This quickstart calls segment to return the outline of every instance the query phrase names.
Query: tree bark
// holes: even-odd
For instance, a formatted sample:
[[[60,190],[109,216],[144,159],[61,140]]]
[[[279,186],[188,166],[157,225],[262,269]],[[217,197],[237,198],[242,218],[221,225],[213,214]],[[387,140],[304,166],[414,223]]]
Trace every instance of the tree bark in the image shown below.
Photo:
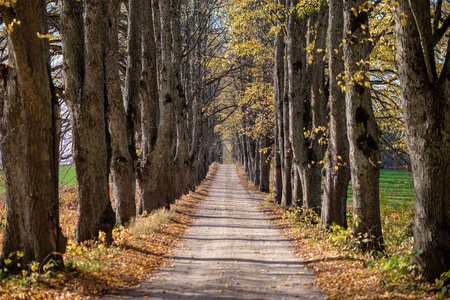
[[[175,97],[176,131],[175,173],[176,171],[175,179],[176,197],[183,195],[189,191],[190,171],[191,168],[189,158],[189,153],[187,135],[187,109],[186,97],[182,83],[181,64],[183,59],[182,50],[181,21],[181,0],[173,0],[171,12],[173,44],[173,57],[174,77],[173,88]]]
[[[154,196],[156,197],[159,207],[164,206],[167,208],[174,200],[174,147],[175,133],[174,98],[172,80],[173,76],[172,51],[172,35],[170,23],[171,9],[170,5],[167,1],[159,0],[159,5],[161,37],[161,49],[159,54],[161,58],[161,66],[159,83],[160,85],[159,97],[160,107],[162,110],[158,132],[155,154],[152,161],[155,167],[154,176],[157,185]]]
[[[267,137],[262,137],[260,141],[260,146],[259,148],[261,149],[260,156],[260,183],[259,188],[260,186],[260,191],[267,193],[271,192],[270,191],[270,165],[269,158],[271,155],[271,151],[272,147],[270,144],[270,139]]]
[[[329,55],[328,59],[329,65],[330,115],[330,120],[328,146],[326,157],[326,164],[324,168],[325,177],[324,182],[324,189],[321,220],[321,229],[328,229],[333,223],[347,229],[346,211],[347,199],[347,190],[350,178],[349,159],[349,151],[346,122],[345,95],[339,86],[337,76],[341,74],[344,70],[344,62],[342,58],[343,51],[341,46],[343,35],[343,27],[344,23],[343,12],[344,7],[342,0],[329,0],[329,17],[328,40]]]
[[[279,204],[281,203],[283,185],[282,187],[282,169],[284,162],[284,144],[283,121],[283,108],[282,104],[283,102],[284,68],[284,45],[282,31],[276,34],[274,45],[274,54],[275,58],[274,73],[274,102],[275,124],[275,140],[273,154],[274,160],[273,158],[274,186],[273,191],[275,202]]]
[[[108,165],[109,161],[107,127],[105,120],[105,106],[107,102],[106,69],[105,65],[107,56],[108,38],[108,1],[88,0],[83,3],[78,1],[61,0],[61,33],[63,45],[63,65],[65,85],[71,116],[74,144],[73,152],[78,183],[78,221],[75,240],[81,242],[92,239],[97,239],[100,231],[105,231],[107,242],[112,242],[112,229],[115,223],[115,218],[109,198]]]
[[[354,235],[361,240],[368,239],[368,242],[361,243],[361,248],[365,251],[383,251],[383,241],[380,216],[379,189],[380,152],[379,148],[380,132],[374,117],[370,91],[364,84],[369,81],[366,73],[369,68],[368,62],[360,63],[367,60],[370,53],[368,22],[368,12],[359,11],[358,7],[364,5],[364,0],[345,1],[344,14],[344,31],[347,41],[344,45],[344,53],[346,69],[346,85],[348,90],[346,94],[347,116],[347,126],[349,142],[351,174],[353,193],[353,223],[352,230]],[[352,8],[358,12],[356,17]]]
[[[450,269],[450,239],[449,235],[450,221],[450,158],[448,151],[450,144],[450,111],[448,105],[448,100],[450,96],[450,58],[447,50],[445,62],[440,76],[437,75],[436,66],[433,50],[434,46],[431,24],[430,1],[411,1],[401,0],[397,9],[396,28],[398,63],[402,103],[405,118],[406,130],[413,174],[416,203],[416,209],[413,232],[414,238],[414,249],[418,254],[415,258],[420,274],[431,282]]]
[[[1,65],[0,122],[2,161],[5,173],[6,193],[6,221],[1,258],[2,266],[9,255],[15,252],[15,258],[24,266],[34,261],[45,263],[50,259],[58,260],[62,263],[62,255],[65,251],[67,239],[62,235],[59,225],[58,172],[59,164],[58,148],[59,144],[57,118],[60,118],[50,74],[47,41],[38,37],[36,33],[46,35],[46,3],[42,0],[22,0],[9,7],[1,6],[0,11],[5,24],[13,24],[13,31],[9,31],[9,57],[8,66]],[[23,251],[23,257],[19,256],[17,251]],[[20,19],[21,25],[13,22]]]
[[[287,82],[286,89],[288,90],[287,94],[288,108],[284,111],[289,117],[289,136],[290,146],[288,149],[292,148],[293,165],[294,171],[298,172],[302,178],[301,185],[308,184],[306,175],[303,172],[305,168],[300,168],[301,165],[307,165],[306,154],[307,152],[304,131],[305,130],[304,121],[305,117],[304,106],[306,98],[305,93],[306,89],[304,85],[309,86],[305,76],[306,64],[306,56],[304,52],[306,48],[306,40],[305,33],[302,29],[306,31],[306,17],[300,17],[296,7],[299,1],[297,0],[291,0],[288,7],[290,11],[288,16],[287,27],[287,45],[286,58],[288,75],[286,76]],[[306,201],[305,196],[306,191],[304,186],[293,186],[296,192],[303,190],[303,201]],[[297,180],[293,182],[298,185],[301,182]]]
[[[125,224],[136,215],[135,196],[135,184],[133,168],[133,160],[129,149],[127,125],[127,119],[121,87],[121,82],[119,74],[119,47],[118,32],[120,8],[122,1],[118,0],[112,0],[109,5],[109,37],[110,45],[107,58],[108,100],[108,119],[109,131],[111,142],[111,160],[110,164],[112,185],[113,189],[113,206],[116,216],[116,222]],[[129,27],[136,21],[132,21]],[[131,8],[129,17],[131,19]],[[132,0],[129,5],[132,6]]]
[[[146,210],[150,210],[154,208],[152,202],[152,167],[151,156],[156,144],[158,131],[159,115],[159,97],[158,92],[156,52],[157,51],[155,39],[154,24],[152,5],[151,0],[145,0],[143,3],[143,43],[141,87],[140,109],[141,117],[141,143],[140,147],[141,151],[138,170],[137,168],[137,177],[139,189],[139,204],[138,213],[141,214]]]

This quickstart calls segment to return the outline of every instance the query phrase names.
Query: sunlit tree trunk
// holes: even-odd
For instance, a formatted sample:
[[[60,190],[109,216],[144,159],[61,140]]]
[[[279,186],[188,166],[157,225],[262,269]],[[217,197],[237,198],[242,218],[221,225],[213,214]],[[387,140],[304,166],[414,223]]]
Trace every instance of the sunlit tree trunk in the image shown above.
[[[175,163],[175,178],[176,198],[189,191],[190,171],[191,165],[190,165],[188,144],[187,135],[187,112],[188,108],[186,102],[186,97],[182,83],[181,65],[183,58],[182,51],[181,18],[181,0],[173,0],[171,12],[173,43],[173,58],[174,76],[173,80],[175,100],[176,120],[176,140]]]
[[[161,114],[158,130],[158,135],[154,153],[152,160],[154,167],[154,179],[156,184],[155,195],[159,207],[164,206],[168,207],[170,203],[174,200],[174,142],[176,138],[174,108],[174,102],[175,100],[172,87],[173,72],[172,51],[172,35],[170,23],[171,11],[171,7],[168,1],[159,0],[159,10],[160,18],[159,18],[161,34],[161,46],[159,55],[161,60],[159,84],[160,85],[159,94],[159,99]]]
[[[273,159],[273,178],[274,186],[273,191],[275,202],[279,204],[281,203],[282,191],[282,169],[284,156],[282,155],[283,147],[283,129],[282,125],[283,119],[282,102],[284,78],[284,46],[281,32],[278,32],[275,38],[274,49],[275,62],[274,69],[274,103],[275,125],[275,140],[272,153]]]
[[[63,45],[63,65],[66,97],[70,108],[74,145],[73,152],[78,183],[78,222],[76,230],[76,241],[80,242],[92,239],[97,239],[100,231],[105,232],[107,241],[112,242],[112,229],[115,223],[115,217],[109,197],[108,166],[108,141],[105,108],[107,104],[106,63],[108,40],[108,0],[100,1],[88,0],[83,2],[77,1],[61,0],[61,33]]]
[[[413,174],[416,203],[416,209],[413,234],[414,238],[414,249],[417,253],[415,259],[421,275],[431,282],[450,269],[450,237],[449,233],[450,223],[450,157],[449,153],[450,143],[450,111],[449,107],[450,91],[450,58],[447,50],[444,64],[439,77],[437,70],[434,54],[434,47],[441,37],[438,30],[432,30],[430,7],[430,1],[419,0],[415,1],[400,0],[396,18],[396,27],[398,54],[398,63],[402,102],[405,119],[407,138]]]
[[[353,223],[352,230],[354,235],[362,240],[367,238],[368,242],[361,243],[361,248],[366,251],[383,249],[383,242],[380,215],[379,192],[380,149],[379,148],[380,132],[374,117],[371,98],[370,90],[364,83],[369,81],[366,73],[369,68],[368,57],[370,49],[368,23],[368,12],[359,11],[358,7],[364,5],[364,0],[345,1],[344,14],[344,30],[346,41],[344,48],[347,94],[346,92],[347,118],[347,125],[349,142],[351,175],[353,192]],[[355,17],[354,9],[358,12]]]
[[[156,47],[153,16],[151,0],[146,0],[142,2],[143,10],[143,34],[142,47],[143,51],[142,58],[142,83],[140,103],[141,137],[139,164],[137,170],[137,177],[139,189],[139,206],[138,211],[140,215],[146,210],[150,210],[156,207],[152,201],[152,168],[151,155],[155,147],[157,138],[159,118],[159,102],[157,76],[156,55]]]
[[[267,137],[262,137],[260,141],[260,163],[259,161],[260,167],[260,191],[268,193],[269,191],[270,193],[270,165],[269,158],[271,154],[271,151],[272,147],[270,144],[270,139]]]
[[[344,62],[342,59],[343,51],[341,46],[343,35],[343,0],[330,0],[329,3],[328,54],[329,83],[330,97],[329,103],[330,111],[328,148],[325,161],[324,172],[324,189],[321,220],[321,226],[324,230],[333,224],[335,224],[347,229],[346,211],[347,197],[347,188],[350,180],[349,157],[349,151],[346,122],[345,96],[338,83],[337,76],[341,74],[344,70]]]
[[[288,6],[289,12],[287,23],[287,46],[286,55],[287,69],[288,73],[286,77],[287,83],[286,87],[287,93],[288,108],[283,112],[289,116],[289,137],[290,145],[288,149],[292,154],[294,171],[299,173],[300,176],[307,176],[301,173],[303,171],[299,166],[306,164],[306,149],[304,131],[304,120],[305,116],[304,111],[304,97],[303,93],[305,89],[304,85],[309,85],[305,79],[306,61],[304,52],[306,48],[306,39],[304,29],[306,32],[306,18],[300,17],[296,7],[298,0],[290,0]],[[297,177],[293,177],[298,179],[293,182],[297,185],[293,187],[298,196],[300,190],[304,190],[304,186],[300,187],[300,181]],[[305,182],[302,179],[302,184]]]
[[[136,213],[135,200],[134,199],[135,184],[133,168],[133,159],[130,153],[127,132],[127,120],[121,87],[121,83],[119,71],[119,30],[118,32],[120,8],[122,1],[118,0],[112,0],[109,5],[109,35],[110,45],[107,58],[108,94],[108,121],[111,143],[111,160],[110,164],[112,185],[113,189],[113,206],[116,216],[116,221],[123,224],[127,223]],[[132,29],[136,21],[130,20],[129,25]],[[130,8],[129,18],[131,19],[134,14]],[[131,0],[130,6],[134,5]]]
[[[13,31],[9,31],[9,55],[8,66],[1,65],[0,122],[2,161],[4,170],[6,187],[6,220],[0,264],[4,266],[4,259],[9,258],[17,259],[23,266],[35,261],[44,263],[50,259],[62,261],[62,255],[65,251],[66,239],[62,234],[59,226],[58,177],[59,159],[58,155],[59,137],[59,125],[56,121],[60,117],[50,75],[47,40],[38,37],[36,33],[45,35],[47,30],[45,16],[46,3],[42,0],[24,0],[10,5],[12,7],[0,6],[0,11],[4,23],[13,25]],[[23,257],[17,254],[17,250],[23,252]],[[20,20],[21,24],[17,24],[15,20]],[[14,251],[16,255],[10,257]]]

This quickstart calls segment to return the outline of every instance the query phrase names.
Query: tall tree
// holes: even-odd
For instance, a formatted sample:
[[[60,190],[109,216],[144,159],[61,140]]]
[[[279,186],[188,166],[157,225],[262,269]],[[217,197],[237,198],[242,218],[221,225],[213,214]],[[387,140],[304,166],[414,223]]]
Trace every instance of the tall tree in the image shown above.
[[[284,58],[284,69],[282,97],[282,108],[283,112],[282,117],[283,137],[283,160],[284,162],[282,166],[282,189],[281,206],[288,206],[292,204],[292,162],[293,158],[291,141],[290,137],[291,133],[290,122],[290,114],[289,89],[288,58],[289,32],[287,29],[283,43],[285,60]],[[289,16],[290,0],[286,0],[285,13]],[[284,17],[288,19],[289,17]]]
[[[333,223],[345,228],[347,227],[346,213],[347,197],[347,189],[350,178],[350,173],[348,155],[348,145],[345,103],[345,95],[338,83],[338,77],[344,70],[344,62],[342,59],[342,44],[344,19],[343,14],[343,0],[329,0],[328,52],[329,88],[330,92],[329,101],[329,139],[324,170],[325,174],[321,221],[321,227],[326,228],[332,225]]]
[[[78,222],[76,230],[76,241],[80,242],[91,239],[97,239],[100,231],[105,232],[108,243],[112,241],[112,230],[115,223],[115,217],[109,197],[108,162],[109,161],[107,127],[105,119],[105,109],[107,98],[106,62],[108,42],[108,0],[91,0],[81,1],[61,0],[61,32],[63,47],[63,63],[66,98],[70,109],[74,143],[73,151],[78,183]]]
[[[445,19],[444,26],[440,27],[442,1],[436,1],[435,13],[432,20],[429,0],[420,0],[414,1],[400,0],[397,11],[396,24],[398,63],[402,102],[405,118],[407,138],[413,172],[414,185],[416,200],[416,210],[414,224],[414,250],[418,253],[415,257],[420,273],[428,280],[432,282],[442,274],[450,269],[450,238],[449,234],[450,222],[450,158],[448,151],[450,144],[450,110],[449,106],[450,90],[450,55],[448,49],[445,55],[445,61],[440,73],[436,61],[434,49],[436,45],[444,36],[447,31],[450,18]]]
[[[167,207],[174,199],[174,143],[176,136],[174,110],[173,77],[172,52],[172,30],[170,25],[171,11],[171,7],[169,1],[158,0],[154,0],[159,6],[159,19],[155,19],[155,22],[159,22],[161,32],[160,39],[160,50],[158,54],[161,62],[159,76],[159,100],[161,113],[157,139],[154,152],[154,156],[152,160],[154,167],[153,173],[155,185],[154,195],[159,207],[163,206]]]
[[[356,237],[369,241],[361,244],[362,250],[383,250],[383,242],[380,215],[379,192],[380,149],[379,148],[380,132],[374,117],[371,98],[369,80],[367,72],[369,68],[370,41],[369,30],[369,17],[367,9],[363,9],[367,2],[363,0],[352,0],[344,2],[344,30],[345,38],[344,49],[346,80],[347,129],[348,130],[350,166],[353,192],[353,223],[352,230]]]
[[[55,95],[50,73],[46,21],[46,2],[42,0],[23,0],[16,3],[8,2],[11,6],[0,5],[0,11],[3,21],[7,24],[9,40],[9,56],[8,65],[1,65],[0,122],[2,161],[5,173],[6,191],[6,223],[2,251],[2,262],[12,253],[16,252],[16,256],[24,266],[33,261],[44,262],[49,259],[62,260],[61,254],[65,252],[66,242],[59,226],[58,192],[59,144],[59,125],[56,121],[59,117],[58,102]],[[18,251],[24,252],[22,258]]]
[[[135,147],[129,145],[129,133],[127,126],[127,119],[121,87],[121,82],[119,70],[119,17],[122,0],[114,0],[109,2],[109,37],[110,45],[108,53],[106,66],[107,70],[108,94],[108,119],[111,147],[111,160],[110,164],[113,193],[113,206],[116,216],[116,221],[123,224],[127,223],[136,214],[135,197],[135,181],[134,177],[132,151],[136,152]],[[132,16],[136,14],[133,1],[130,0],[129,27],[134,28],[137,22],[141,25],[139,20],[133,20]],[[129,45],[135,46],[132,42],[128,42],[129,48],[136,49]],[[134,133],[134,125],[131,129]],[[136,39],[134,33],[132,38]]]
[[[175,181],[176,197],[186,193],[189,191],[189,182],[191,174],[190,169],[191,164],[189,158],[189,153],[187,137],[187,116],[188,106],[186,102],[186,97],[182,82],[182,74],[181,69],[183,57],[182,53],[183,49],[182,45],[181,14],[181,10],[182,0],[173,0],[171,7],[171,22],[173,41],[172,47],[173,51],[173,84],[174,96],[174,104],[176,122],[175,163]]]
[[[307,114],[305,111],[305,101],[309,102],[308,98],[305,94],[310,85],[307,80],[306,73],[307,66],[305,53],[306,47],[307,17],[299,8],[299,0],[287,0],[287,7],[289,12],[287,22],[287,30],[286,67],[287,71],[286,82],[287,97],[289,107],[284,110],[284,114],[288,120],[289,128],[289,139],[290,143],[285,142],[285,151],[292,152],[293,161],[294,183],[293,189],[299,196],[299,191],[303,191],[303,197],[306,192],[305,186],[301,185],[307,181],[307,174],[304,173],[304,166],[308,164],[306,156],[307,152],[304,131],[306,129],[304,125]],[[291,199],[296,202],[305,201],[305,199]],[[290,147],[287,149],[286,144]]]
[[[140,215],[146,210],[156,208],[152,206],[152,155],[156,142],[158,132],[159,114],[160,114],[159,103],[157,75],[157,52],[154,28],[153,8],[151,0],[146,0],[142,2],[143,8],[143,34],[142,47],[143,51],[142,56],[142,66],[140,108],[141,132],[140,149],[141,151],[137,171],[137,176],[139,191],[139,204],[138,211]]]
[[[274,178],[274,195],[275,201],[279,204],[281,203],[283,187],[282,172],[284,161],[284,143],[283,120],[283,106],[284,74],[284,49],[283,32],[280,30],[276,35],[274,49],[274,102],[275,124],[275,136],[274,151],[272,152],[274,168],[273,166]]]

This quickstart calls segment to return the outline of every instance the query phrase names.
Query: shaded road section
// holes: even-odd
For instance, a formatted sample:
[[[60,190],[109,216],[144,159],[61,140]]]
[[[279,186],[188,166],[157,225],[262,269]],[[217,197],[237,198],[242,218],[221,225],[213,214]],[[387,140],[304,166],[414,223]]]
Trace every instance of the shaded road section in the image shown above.
[[[313,287],[312,273],[294,252],[294,248],[285,240],[269,222],[257,206],[257,202],[262,200],[253,199],[241,184],[234,165],[220,165],[207,200],[200,205],[195,220],[177,249],[168,259],[169,264],[153,274],[150,280],[142,283],[134,289],[122,291],[114,296],[107,296],[106,299],[230,299],[324,299],[324,295]]]

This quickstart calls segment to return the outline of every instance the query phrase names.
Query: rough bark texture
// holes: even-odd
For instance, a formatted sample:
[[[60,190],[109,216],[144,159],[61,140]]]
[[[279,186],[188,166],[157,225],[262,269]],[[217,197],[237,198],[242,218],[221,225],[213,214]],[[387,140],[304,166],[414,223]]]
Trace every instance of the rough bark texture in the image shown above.
[[[190,170],[191,166],[189,158],[189,153],[187,137],[187,111],[186,96],[183,88],[181,74],[181,64],[183,59],[182,50],[181,21],[181,0],[173,0],[171,10],[171,21],[173,41],[173,67],[174,69],[173,86],[175,101],[176,127],[177,131],[176,140],[175,169],[175,181],[176,197],[183,195],[189,191],[189,183],[191,174]]]
[[[283,38],[284,34],[280,31],[275,38],[275,45],[274,50],[275,54],[274,77],[274,100],[275,122],[275,143],[273,155],[274,157],[274,196],[276,203],[281,204],[283,189],[282,172],[284,164],[284,138],[283,115],[284,79],[284,56],[285,50]]]
[[[329,96],[330,120],[328,146],[326,157],[326,164],[324,168],[324,190],[322,206],[321,222],[321,226],[324,230],[333,224],[335,224],[347,229],[346,211],[347,197],[347,188],[350,180],[349,157],[349,151],[346,122],[345,96],[338,84],[337,76],[344,71],[344,63],[342,59],[342,49],[341,45],[343,36],[343,0],[329,0],[329,23],[328,34],[329,56],[328,60],[329,64],[329,82],[330,98]]]
[[[133,160],[129,151],[127,132],[127,120],[121,88],[121,81],[119,75],[119,46],[118,35],[119,17],[121,0],[112,0],[109,5],[109,37],[110,45],[107,58],[108,100],[108,121],[111,144],[111,160],[110,164],[112,185],[113,189],[113,206],[116,216],[116,222],[123,224],[127,223],[130,219],[136,215],[136,210],[134,194],[135,194],[135,183],[133,171]],[[132,0],[129,5],[132,6]]]
[[[271,154],[271,151],[272,147],[270,144],[270,139],[267,137],[262,137],[260,141],[260,146],[259,148],[261,149],[260,156],[260,183],[259,188],[260,186],[260,191],[268,193],[270,192],[270,165],[269,158]]]
[[[450,60],[448,52],[443,69],[439,77],[437,75],[433,51],[434,45],[431,32],[430,1],[411,1],[401,0],[397,11],[396,24],[399,70],[402,101],[405,119],[407,137],[412,167],[416,200],[416,211],[414,223],[414,250],[422,254],[415,256],[420,273],[431,282],[450,269],[450,238],[449,234],[450,222],[450,158],[448,151],[450,144],[450,111],[449,107],[450,89]],[[402,19],[406,19],[406,24],[402,25]]]
[[[79,242],[91,239],[97,239],[100,231],[105,232],[107,241],[112,242],[112,229],[115,223],[115,217],[109,200],[107,129],[105,118],[105,107],[107,99],[106,72],[105,62],[107,57],[108,35],[108,1],[88,0],[83,3],[77,1],[61,0],[61,28],[64,58],[63,63],[66,92],[71,115],[74,145],[73,152],[78,183],[78,221],[75,240]]]
[[[137,177],[139,189],[139,204],[138,213],[141,214],[146,210],[152,208],[152,198],[151,155],[156,144],[158,130],[159,116],[159,102],[157,76],[156,57],[156,46],[154,28],[153,26],[154,22],[152,14],[152,0],[145,0],[143,3],[143,41],[142,68],[141,85],[142,83],[140,104],[141,122],[141,153],[137,173]]]
[[[281,206],[287,206],[291,205],[292,201],[292,187],[291,180],[292,156],[292,152],[290,138],[290,121],[289,96],[288,98],[289,86],[288,61],[287,56],[288,51],[287,46],[289,37],[289,33],[287,33],[284,40],[284,69],[282,97],[282,109],[283,113],[282,116],[283,138],[283,146],[282,153],[283,157],[282,172],[282,191]],[[290,0],[286,0],[286,14],[288,11]]]
[[[304,197],[306,192],[304,184],[307,183],[308,176],[303,172],[304,168],[300,168],[301,165],[308,165],[306,157],[307,152],[304,131],[304,125],[305,115],[304,108],[305,100],[309,101],[305,96],[305,85],[309,85],[306,79],[306,57],[303,52],[306,48],[306,39],[305,35],[306,27],[306,17],[300,17],[295,8],[299,1],[297,0],[288,1],[290,12],[287,23],[287,47],[286,56],[288,75],[286,76],[287,82],[288,98],[289,108],[283,112],[289,116],[289,140],[291,145],[288,149],[292,148],[293,166],[302,178],[303,187],[296,186],[294,189],[298,195],[301,189],[303,192],[303,201],[306,201]],[[293,183],[299,185],[301,181],[297,180]]]
[[[59,226],[58,191],[58,149],[57,124],[55,118],[59,113],[55,109],[55,98],[49,70],[47,41],[37,37],[36,32],[46,34],[45,9],[45,0],[22,0],[8,8],[1,6],[0,10],[4,23],[14,24],[14,31],[9,33],[9,57],[8,66],[1,65],[0,119],[1,147],[6,186],[6,219],[1,258],[1,262],[13,252],[24,251],[23,258],[15,257],[24,266],[33,261],[45,262],[49,259],[62,260],[61,254],[65,252],[66,239],[62,234]],[[21,26],[13,23],[14,18],[21,21]]]
[[[350,150],[350,161],[353,192],[353,213],[354,217],[352,229],[355,236],[361,239],[369,238],[369,242],[361,244],[361,248],[366,251],[383,249],[383,242],[380,217],[379,190],[380,151],[379,146],[380,133],[373,113],[370,89],[364,86],[364,81],[369,81],[365,73],[368,69],[368,63],[359,63],[369,59],[368,29],[368,14],[362,10],[356,17],[352,10],[364,4],[364,0],[353,0],[345,1],[344,14],[344,32],[348,41],[344,44],[344,51],[348,91],[346,95],[347,113],[347,125]],[[361,29],[361,25],[365,26],[365,30]],[[350,80],[354,80],[353,84],[349,84]],[[358,78],[358,74],[363,77]],[[357,83],[362,81],[362,85]]]
[[[307,165],[300,165],[302,175],[304,174],[306,178],[302,180],[303,207],[313,209],[318,213],[320,212],[322,194],[321,189],[322,176],[321,172],[323,167],[319,162],[323,160],[326,148],[324,141],[325,135],[324,129],[327,125],[327,114],[328,88],[325,84],[325,60],[324,62],[325,51],[319,52],[316,49],[326,49],[327,45],[328,11],[327,1],[321,1],[318,10],[316,23],[316,34],[314,42],[314,58],[310,68],[306,71],[311,73],[310,78],[311,82],[310,101],[310,108],[307,103],[305,109],[306,114],[310,110],[309,115],[304,121],[305,127],[309,129],[311,133],[307,143]]]
[[[159,6],[161,37],[161,49],[160,53],[161,61],[161,65],[159,82],[160,86],[159,92],[159,98],[161,113],[160,123],[158,129],[158,135],[153,158],[152,160],[154,168],[153,174],[156,185],[155,186],[154,195],[159,207],[168,206],[174,199],[174,147],[175,133],[174,98],[172,87],[173,66],[172,63],[172,38],[170,22],[171,10],[170,3],[160,0]]]

